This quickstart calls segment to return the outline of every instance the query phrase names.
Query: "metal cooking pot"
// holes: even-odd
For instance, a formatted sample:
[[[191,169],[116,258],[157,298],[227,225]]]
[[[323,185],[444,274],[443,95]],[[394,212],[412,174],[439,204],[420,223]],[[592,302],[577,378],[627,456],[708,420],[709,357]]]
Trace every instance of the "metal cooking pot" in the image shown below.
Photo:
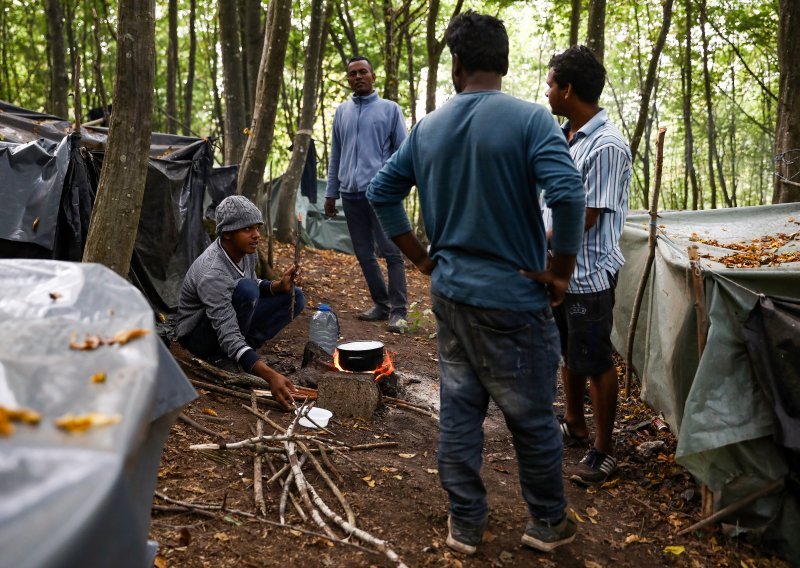
[[[383,342],[373,341],[356,341],[337,345],[338,361],[342,369],[353,372],[365,372],[374,370],[381,366],[383,362],[385,353],[385,348]]]

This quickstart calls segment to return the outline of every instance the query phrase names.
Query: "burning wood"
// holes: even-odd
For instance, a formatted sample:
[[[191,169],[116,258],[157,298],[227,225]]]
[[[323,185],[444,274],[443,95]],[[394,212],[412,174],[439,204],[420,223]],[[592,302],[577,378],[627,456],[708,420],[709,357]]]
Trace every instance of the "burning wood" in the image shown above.
[[[394,373],[395,369],[392,356],[393,354],[385,350],[383,362],[376,368],[370,371],[366,371],[363,373],[372,373],[374,376],[374,381],[378,382],[383,379],[390,376]],[[347,373],[353,373],[355,372],[344,369],[340,363],[339,358],[339,351],[337,350],[334,354],[333,366],[339,371]]]

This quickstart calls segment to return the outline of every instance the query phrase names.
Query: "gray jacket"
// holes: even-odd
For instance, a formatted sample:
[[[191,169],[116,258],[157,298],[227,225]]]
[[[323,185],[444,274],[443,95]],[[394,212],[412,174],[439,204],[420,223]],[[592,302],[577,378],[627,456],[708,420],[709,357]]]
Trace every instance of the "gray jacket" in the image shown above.
[[[236,313],[232,304],[233,291],[241,278],[255,279],[256,253],[247,255],[242,259],[243,273],[239,271],[222,247],[218,238],[193,262],[186,275],[182,285],[176,319],[175,332],[178,337],[186,336],[200,323],[203,313],[209,318],[216,332],[222,350],[230,358],[238,361],[245,352],[251,348],[246,342],[239,328]]]

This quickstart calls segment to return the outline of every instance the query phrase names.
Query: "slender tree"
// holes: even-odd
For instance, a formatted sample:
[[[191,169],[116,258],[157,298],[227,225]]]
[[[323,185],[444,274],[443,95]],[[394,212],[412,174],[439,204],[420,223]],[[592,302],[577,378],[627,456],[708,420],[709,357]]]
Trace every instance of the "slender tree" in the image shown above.
[[[120,0],[118,10],[118,37],[114,107],[97,195],[92,214],[83,261],[102,263],[124,277],[128,274],[139,222],[148,164],[152,117],[155,44],[155,0]]]
[[[590,0],[589,5],[587,40],[587,46],[594,54],[601,63],[604,61],[604,51],[606,0]]]
[[[178,123],[177,92],[176,88],[178,77],[178,11],[177,0],[169,0],[168,5],[168,38],[167,61],[166,94],[166,117],[167,131],[170,133],[176,133],[178,128]]]
[[[778,54],[780,73],[778,112],[775,142],[777,174],[775,179],[772,203],[800,202],[800,169],[797,165],[797,161],[800,156],[800,69],[797,64],[800,59],[800,39],[797,34],[800,27],[800,3],[795,0],[779,0]]]
[[[183,135],[189,136],[192,132],[191,128],[193,113],[193,102],[197,45],[196,22],[196,0],[190,0],[189,27],[189,47],[186,82],[184,88],[184,115],[182,127]]]
[[[312,136],[312,130],[316,114],[317,90],[319,79],[319,63],[322,53],[324,21],[327,10],[327,0],[312,0],[310,18],[310,23],[304,61],[303,100],[298,129],[294,137],[290,163],[282,179],[282,189],[279,195],[276,237],[279,241],[289,242],[295,230],[293,214],[298,185],[305,165],[309,146]]]
[[[569,39],[570,46],[574,46],[578,44],[582,5],[582,0],[571,0],[570,34]]]
[[[697,177],[694,165],[694,143],[692,123],[692,29],[693,25],[692,14],[692,0],[684,0],[685,16],[685,46],[682,73],[683,114],[684,130],[684,156],[685,182],[687,189],[691,185],[692,206],[693,211],[698,209],[698,190]],[[683,207],[687,208],[688,195],[684,197]]]
[[[244,92],[246,119],[248,125],[252,122],[252,113],[261,54],[263,50],[264,32],[263,12],[260,0],[241,0],[240,9],[240,23],[241,27]]]
[[[252,133],[247,140],[239,172],[237,192],[248,197],[255,202],[263,183],[264,169],[272,147],[280,86],[280,79],[283,69],[289,34],[291,15],[291,0],[272,0],[268,20],[267,40],[264,45],[257,84]]]
[[[436,91],[438,84],[438,70],[442,52],[445,46],[444,34],[442,33],[441,38],[437,36],[438,17],[440,8],[440,0],[430,0],[426,23],[427,76],[426,77],[426,113],[432,112],[436,107]],[[463,0],[457,0],[451,18],[453,18],[461,12],[463,5]]]
[[[51,68],[50,79],[50,87],[49,108],[50,112],[57,116],[66,118],[68,114],[67,96],[68,92],[68,78],[66,66],[66,52],[64,40],[64,31],[63,12],[61,0],[45,0],[47,20],[47,45]]]
[[[223,72],[225,111],[225,132],[224,160],[225,164],[236,164],[240,162],[246,139],[244,130],[247,126],[244,99],[243,69],[239,41],[239,29],[236,3],[230,0],[219,0],[218,4],[219,18],[219,37],[221,49]]]

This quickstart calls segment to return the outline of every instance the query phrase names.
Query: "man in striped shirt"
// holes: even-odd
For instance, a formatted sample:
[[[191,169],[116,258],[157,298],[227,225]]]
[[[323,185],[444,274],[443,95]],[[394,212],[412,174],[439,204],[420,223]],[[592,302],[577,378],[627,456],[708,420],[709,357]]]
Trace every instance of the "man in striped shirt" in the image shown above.
[[[629,146],[598,103],[605,81],[605,68],[585,46],[573,46],[550,60],[547,78],[547,97],[553,113],[568,119],[562,128],[575,164],[583,179],[586,197],[585,234],[564,301],[555,311],[565,363],[562,373],[566,402],[566,412],[560,425],[565,444],[586,442],[589,433],[584,414],[584,393],[588,376],[595,423],[594,444],[580,463],[567,470],[571,480],[586,485],[602,482],[616,470],[616,460],[612,457],[613,447],[612,433],[618,393],[617,375],[612,356],[611,333],[617,273],[625,261],[618,244],[628,209],[629,187],[632,166]]]

